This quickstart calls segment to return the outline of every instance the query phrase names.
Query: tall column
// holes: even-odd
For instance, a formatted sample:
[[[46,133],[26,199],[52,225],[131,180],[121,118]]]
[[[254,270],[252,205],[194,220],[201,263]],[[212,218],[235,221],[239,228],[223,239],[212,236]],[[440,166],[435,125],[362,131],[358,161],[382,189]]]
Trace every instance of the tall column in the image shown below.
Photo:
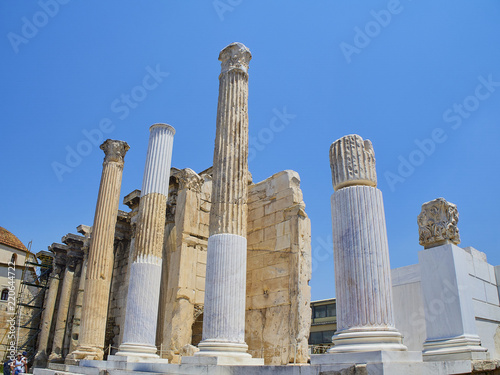
[[[88,262],[82,308],[82,316],[78,348],[68,356],[70,360],[87,359],[94,359],[99,360],[103,358],[103,352],[110,286],[114,256],[113,252],[114,236],[118,210],[122,176],[124,163],[124,157],[129,148],[127,142],[108,139],[99,147],[104,151],[105,155],[101,180],[98,196],[88,258]]]
[[[204,306],[203,337],[196,356],[228,357],[250,359],[245,341],[245,322],[247,227],[248,123],[248,65],[252,56],[247,47],[240,43],[232,43],[221,51],[219,58],[222,67],[220,76],[216,134],[213,167],[213,182],[207,255],[206,282]]]
[[[66,327],[69,306],[70,302],[76,263],[76,258],[68,256],[68,262],[64,274],[63,282],[59,299],[59,303],[57,312],[55,329],[52,347],[52,352],[49,357],[49,362],[62,362],[62,350]]]
[[[82,312],[82,308],[86,273],[88,261],[88,255],[91,231],[91,227],[84,225],[79,225],[77,228],[78,232],[84,235],[85,237],[82,248],[83,257],[81,266],[80,275],[77,294],[75,304],[74,314],[73,318],[71,336],[70,342],[69,353],[71,353],[76,350],[78,343],[80,332],[80,328]]]
[[[376,187],[377,183],[374,152],[371,142],[356,135],[348,135],[334,142],[330,149],[330,157],[333,185],[335,192],[332,197],[332,211],[336,293],[337,297],[337,332],[333,337],[334,347],[329,350],[330,353],[374,351],[402,351],[408,349],[402,344],[401,335],[396,329],[394,322],[392,291],[388,246],[382,194]]]
[[[60,279],[60,274],[62,270],[60,265],[55,263],[55,258],[54,260],[54,267],[51,273],[50,277],[48,293],[44,303],[43,316],[39,338],[37,352],[34,362],[34,367],[46,367],[48,357],[47,352],[50,330],[52,323],[58,291]]]
[[[157,349],[155,345],[161,276],[163,243],[165,226],[166,205],[168,194],[172,151],[175,129],[169,125],[163,124],[156,124],[150,127],[150,135],[138,216],[134,252],[130,269],[130,276],[125,318],[123,341],[116,356],[160,357],[156,354]]]

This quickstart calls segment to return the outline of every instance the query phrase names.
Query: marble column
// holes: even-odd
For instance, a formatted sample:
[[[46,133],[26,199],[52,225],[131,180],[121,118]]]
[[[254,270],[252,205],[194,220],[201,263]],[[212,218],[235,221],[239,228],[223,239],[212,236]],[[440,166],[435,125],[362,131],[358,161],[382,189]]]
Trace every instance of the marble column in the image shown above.
[[[332,212],[336,291],[337,297],[337,332],[333,337],[334,347],[328,351],[332,353],[376,351],[403,351],[408,349],[402,344],[402,337],[395,327],[394,320],[390,266],[382,192],[376,188],[377,183],[374,152],[371,142],[356,135],[348,135],[334,142],[330,149],[330,157],[333,185],[335,192],[332,196]]]
[[[69,307],[73,285],[76,262],[76,258],[68,256],[68,262],[67,262],[60,294],[58,308],[56,318],[56,322],[52,347],[52,351],[49,357],[49,362],[63,362],[62,351],[65,333]]]
[[[161,276],[163,243],[164,237],[166,205],[168,194],[173,141],[175,129],[169,125],[163,124],[156,124],[151,127],[138,216],[133,256],[130,268],[130,277],[126,308],[123,341],[116,356],[125,356],[159,358],[155,344]]]
[[[118,210],[123,169],[125,155],[129,148],[127,142],[108,139],[99,147],[104,151],[105,155],[101,180],[96,208],[89,252],[82,309],[82,315],[78,348],[68,356],[70,360],[89,359],[99,360],[103,358],[103,353],[109,296],[114,256],[114,236]]]
[[[219,93],[213,171],[212,201],[210,215],[204,308],[203,337],[199,345],[200,350],[195,356],[227,357],[251,359],[245,339],[245,322],[247,226],[248,140],[248,65],[252,56],[247,47],[240,43],[232,43],[221,51],[219,58],[221,62],[221,73],[219,77]]]
[[[34,367],[46,367],[48,356],[47,351],[49,336],[53,318],[60,280],[60,275],[62,268],[60,265],[56,264],[54,259],[54,266],[50,276],[48,292],[45,300],[41,328],[39,336],[37,352],[34,361]]]

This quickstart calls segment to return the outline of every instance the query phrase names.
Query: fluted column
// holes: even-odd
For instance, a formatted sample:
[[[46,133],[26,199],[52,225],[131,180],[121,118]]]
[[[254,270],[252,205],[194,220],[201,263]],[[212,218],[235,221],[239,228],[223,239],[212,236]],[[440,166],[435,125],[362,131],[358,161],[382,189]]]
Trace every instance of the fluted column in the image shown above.
[[[66,327],[68,312],[73,284],[76,258],[70,258],[65,270],[59,301],[56,319],[56,323],[52,347],[52,352],[49,357],[49,362],[62,362],[62,350]]]
[[[330,150],[330,156],[333,184],[335,192],[332,197],[332,212],[336,294],[337,292],[337,333],[333,336],[334,347],[328,352],[355,352],[385,350],[407,350],[401,342],[401,334],[396,330],[394,322],[392,290],[387,237],[382,192],[376,188],[375,158],[371,142],[356,135],[348,135],[333,143]]]
[[[248,153],[248,64],[251,58],[251,53],[242,43],[232,43],[220,52],[219,59],[221,63],[221,73],[219,77],[219,91],[216,134],[213,167],[213,183],[210,216],[204,307],[203,339],[195,356],[218,356],[252,358],[247,352],[248,347],[245,342],[246,257],[247,245],[246,235],[247,213]]]
[[[84,242],[82,248],[83,256],[80,273],[80,276],[75,304],[72,326],[69,351],[71,354],[77,348],[80,332],[83,299],[86,275],[88,260],[89,245],[90,241],[91,227],[83,225],[77,227],[78,232],[85,236]]]
[[[106,325],[109,295],[114,257],[113,249],[115,229],[117,218],[124,161],[124,157],[129,148],[126,142],[108,139],[99,147],[104,151],[105,155],[101,180],[96,208],[89,252],[82,308],[82,315],[78,348],[69,355],[69,359],[102,359]]]
[[[37,352],[34,362],[34,367],[45,367],[48,359],[47,349],[50,331],[59,287],[61,268],[59,265],[55,264],[50,276],[51,278],[49,284],[48,293],[44,303],[43,316],[39,338]]]
[[[175,129],[169,125],[163,124],[155,124],[151,128],[139,209],[133,258],[130,270],[130,277],[125,317],[123,341],[116,356],[160,357],[156,354],[157,349],[155,345],[160,288],[166,205],[168,193],[173,141]]]

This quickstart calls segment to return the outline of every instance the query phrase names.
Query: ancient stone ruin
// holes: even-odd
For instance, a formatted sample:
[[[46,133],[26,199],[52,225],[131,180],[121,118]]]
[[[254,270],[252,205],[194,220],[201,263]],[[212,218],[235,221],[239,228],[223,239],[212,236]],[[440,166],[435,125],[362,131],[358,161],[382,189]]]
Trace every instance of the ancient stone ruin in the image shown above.
[[[164,123],[151,126],[142,188],[126,195],[123,202],[131,211],[118,211],[124,158],[129,146],[123,141],[107,140],[100,146],[105,154],[93,226],[79,225],[79,235],[68,234],[48,248],[54,254],[52,276],[45,299],[35,362],[35,375],[69,373],[93,375],[144,372],[171,374],[389,374],[461,374],[500,368],[500,317],[499,288],[500,268],[488,265],[485,254],[473,248],[459,248],[458,207],[441,198],[425,203],[418,218],[420,251],[418,264],[391,270],[382,192],[377,187],[375,152],[371,142],[357,135],[347,135],[335,141],[329,150],[333,190],[331,201],[335,272],[338,320],[332,348],[325,354],[310,354],[308,344],[310,326],[311,224],[307,216],[297,171],[281,171],[260,182],[254,182],[248,167],[248,93],[250,50],[241,43],[233,43],[222,50],[213,166],[201,172],[171,167],[175,128]]]

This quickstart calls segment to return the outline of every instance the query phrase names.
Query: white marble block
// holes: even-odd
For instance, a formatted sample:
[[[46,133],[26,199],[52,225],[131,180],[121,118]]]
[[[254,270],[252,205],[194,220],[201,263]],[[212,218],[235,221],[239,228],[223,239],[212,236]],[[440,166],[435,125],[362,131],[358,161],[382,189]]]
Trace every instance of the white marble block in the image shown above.
[[[487,359],[486,348],[481,347],[480,339],[477,333],[470,280],[467,260],[468,252],[452,244],[447,244],[418,252],[421,275],[421,284],[424,303],[427,337],[424,344],[423,357],[425,361],[440,360],[460,360]]]

